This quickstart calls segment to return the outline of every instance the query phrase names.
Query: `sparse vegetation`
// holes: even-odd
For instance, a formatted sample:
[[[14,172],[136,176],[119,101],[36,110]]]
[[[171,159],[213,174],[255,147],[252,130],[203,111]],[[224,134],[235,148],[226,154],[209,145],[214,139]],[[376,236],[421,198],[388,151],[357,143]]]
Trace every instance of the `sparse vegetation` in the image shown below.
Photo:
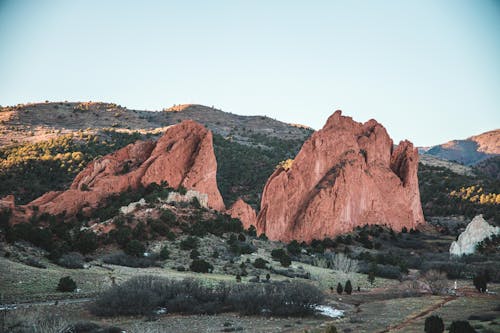
[[[263,284],[238,284],[233,286],[223,283],[211,286],[204,285],[199,280],[172,280],[151,276],[140,276],[129,280],[121,285],[113,287],[100,295],[91,307],[91,312],[99,316],[110,316],[148,314],[160,307],[166,307],[170,313],[195,313],[210,314],[233,311],[243,314],[254,315],[266,313],[271,315],[284,316],[291,316],[312,314],[315,306],[323,300],[323,295],[318,289],[308,284],[299,282],[283,283],[271,282]]]

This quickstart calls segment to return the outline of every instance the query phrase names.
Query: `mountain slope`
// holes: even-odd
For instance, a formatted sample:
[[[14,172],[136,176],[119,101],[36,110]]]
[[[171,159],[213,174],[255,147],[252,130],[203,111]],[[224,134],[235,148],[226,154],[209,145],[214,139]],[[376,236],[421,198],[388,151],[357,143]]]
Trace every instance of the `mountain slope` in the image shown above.
[[[500,155],[500,129],[497,129],[474,136],[468,138],[464,140],[453,140],[443,144],[431,147],[425,154],[431,155],[439,158],[456,162],[467,165],[474,165],[482,161],[494,156]]]
[[[215,134],[219,134],[225,137],[230,136],[233,140],[246,144],[252,141],[257,141],[263,136],[290,140],[303,139],[313,131],[305,126],[297,126],[278,121],[265,116],[240,116],[210,107],[193,104],[180,105],[161,111],[142,111],[128,109],[112,103],[87,102],[83,103],[73,102],[53,102],[22,105],[0,108],[0,146],[26,141],[33,142],[43,141],[64,134],[73,133],[80,130],[94,133],[99,130],[111,128],[122,131],[133,131],[152,132],[188,119],[201,123]]]

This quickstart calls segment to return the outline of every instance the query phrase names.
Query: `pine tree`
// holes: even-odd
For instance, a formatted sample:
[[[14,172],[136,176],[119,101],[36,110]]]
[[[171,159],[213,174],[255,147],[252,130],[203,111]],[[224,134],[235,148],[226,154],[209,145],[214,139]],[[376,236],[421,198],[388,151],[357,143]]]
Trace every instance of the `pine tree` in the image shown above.
[[[348,294],[350,295],[352,292],[352,285],[350,280],[347,280],[346,285],[345,283],[344,291]]]
[[[342,284],[339,282],[337,286],[337,292],[338,294],[342,294],[343,290]]]

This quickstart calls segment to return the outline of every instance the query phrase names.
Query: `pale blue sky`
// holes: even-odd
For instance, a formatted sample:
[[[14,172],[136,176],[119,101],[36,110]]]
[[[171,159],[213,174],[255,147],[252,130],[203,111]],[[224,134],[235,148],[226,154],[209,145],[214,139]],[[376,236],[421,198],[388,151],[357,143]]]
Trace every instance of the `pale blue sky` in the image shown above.
[[[408,138],[418,145],[436,144],[455,138],[461,138],[500,127],[500,1],[482,0],[334,1],[196,1],[0,0],[0,105],[51,100],[114,102],[132,108],[154,110],[180,103],[201,103],[242,115],[263,114],[281,120],[320,128],[335,109],[341,109],[359,122],[374,118],[384,124],[395,141]]]

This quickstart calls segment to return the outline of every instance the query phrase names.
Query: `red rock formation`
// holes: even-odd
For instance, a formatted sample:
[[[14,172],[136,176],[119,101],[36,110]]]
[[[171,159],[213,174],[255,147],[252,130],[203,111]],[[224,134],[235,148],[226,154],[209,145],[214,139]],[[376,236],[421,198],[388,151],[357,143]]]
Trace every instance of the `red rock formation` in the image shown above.
[[[257,220],[255,210],[243,200],[240,197],[231,207],[227,212],[231,217],[240,219],[242,223],[244,228],[247,229],[252,225],[256,228]]]
[[[163,181],[167,181],[170,187],[177,188],[183,186],[208,195],[208,204],[211,208],[223,211],[225,207],[216,182],[216,173],[217,165],[213,149],[211,132],[201,125],[193,121],[188,120],[168,128],[164,134],[157,142],[149,141],[138,141],[89,164],[85,169],[76,176],[69,190],[60,192],[49,192],[15,211],[14,221],[20,221],[24,217],[31,215],[33,206],[37,206],[40,213],[46,212],[55,215],[65,212],[66,216],[74,216],[81,210],[85,213],[96,208],[109,196],[123,192],[130,188],[135,190],[140,186],[146,186],[154,182],[159,184]]]
[[[264,189],[257,224],[258,233],[265,233],[270,239],[288,241],[295,239],[306,241],[325,238],[348,232],[357,226],[368,224],[385,224],[399,231],[404,227],[413,228],[424,222],[417,179],[418,152],[409,141],[403,141],[393,152],[393,143],[383,126],[374,120],[362,124],[342,115],[338,110],[328,120],[323,129],[315,133],[306,141],[288,171],[281,166],[270,177]]]

